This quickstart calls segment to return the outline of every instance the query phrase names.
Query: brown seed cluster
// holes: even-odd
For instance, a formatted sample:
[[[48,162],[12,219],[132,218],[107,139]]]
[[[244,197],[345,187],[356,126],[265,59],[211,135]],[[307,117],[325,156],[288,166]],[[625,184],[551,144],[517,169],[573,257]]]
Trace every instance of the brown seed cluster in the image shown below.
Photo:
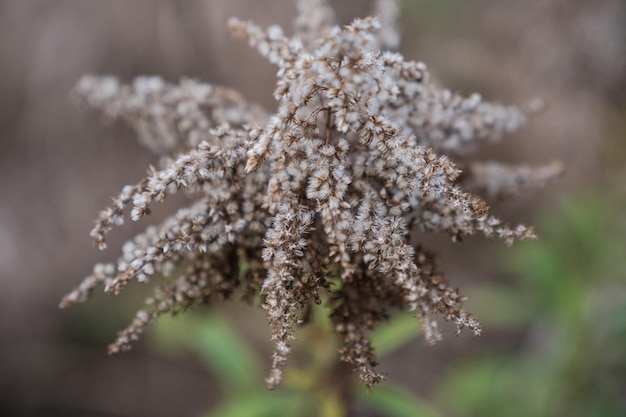
[[[332,9],[323,0],[299,1],[294,35],[287,37],[278,25],[266,29],[233,18],[228,25],[235,36],[243,39],[278,68],[275,96],[279,108],[272,116],[230,90],[187,79],[174,86],[156,77],[137,78],[132,85],[122,85],[113,77],[85,77],[77,84],[76,93],[87,105],[101,110],[108,118],[124,120],[134,128],[143,144],[162,156],[159,168],[150,168],[145,179],[124,188],[112,206],[102,211],[91,234],[101,250],[112,227],[123,223],[126,210],[135,221],[148,215],[153,204],[182,189],[196,201],[125,244],[117,262],[96,265],[92,274],[61,301],[63,308],[85,300],[100,282],[107,292],[119,293],[130,281],[146,281],[155,276],[166,281],[148,301],[149,311],[140,311],[128,329],[121,331],[109,351],[126,350],[160,314],[180,312],[192,305],[238,294],[251,302],[260,304],[266,313],[275,347],[268,387],[279,385],[297,327],[308,310],[325,301],[333,309],[330,317],[342,342],[340,359],[350,364],[369,388],[383,377],[374,370],[377,361],[367,334],[374,326],[401,310],[411,310],[421,323],[428,343],[440,340],[437,316],[479,335],[481,325],[460,307],[462,297],[445,283],[431,254],[409,242],[410,232],[431,231],[448,234],[455,240],[478,233],[507,241],[535,238],[531,229],[524,226],[509,227],[489,213],[486,203],[466,191],[464,184],[498,195],[546,182],[561,171],[555,164],[538,170],[467,162],[467,155],[477,142],[499,140],[503,134],[519,127],[528,117],[522,109],[484,102],[479,96],[461,97],[432,83],[425,65],[384,49],[397,46],[399,36],[393,25],[398,6],[392,1],[377,1],[374,18],[358,19],[343,28],[335,25]],[[468,170],[463,176],[451,158],[461,157]]]

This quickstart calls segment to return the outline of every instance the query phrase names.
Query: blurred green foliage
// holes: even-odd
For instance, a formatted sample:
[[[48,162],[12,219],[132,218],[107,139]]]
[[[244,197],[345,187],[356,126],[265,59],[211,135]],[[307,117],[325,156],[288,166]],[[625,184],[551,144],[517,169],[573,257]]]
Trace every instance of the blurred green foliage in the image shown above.
[[[626,354],[626,292],[623,285],[623,255],[624,239],[616,225],[616,213],[612,212],[609,203],[593,196],[584,196],[564,202],[540,222],[541,237],[539,241],[517,247],[504,258],[520,279],[516,291],[486,290],[482,297],[490,300],[491,313],[484,312],[478,316],[489,314],[498,316],[499,325],[524,330],[524,344],[512,351],[490,352],[488,356],[477,356],[451,366],[450,371],[440,390],[441,401],[453,416],[604,416],[609,417],[626,415]]]
[[[565,201],[538,223],[541,237],[537,242],[518,245],[502,254],[503,269],[514,273],[515,281],[471,290],[468,309],[481,318],[487,328],[513,330],[522,336],[522,345],[499,349],[492,347],[453,362],[437,388],[435,399],[418,399],[411,390],[387,381],[367,393],[356,377],[340,377],[336,355],[337,343],[328,320],[328,307],[315,307],[307,325],[302,328],[281,388],[268,392],[263,382],[266,361],[257,351],[271,351],[271,342],[242,332],[240,323],[223,309],[162,319],[152,333],[156,346],[167,352],[190,351],[204,363],[221,385],[221,403],[204,417],[320,416],[347,417],[356,404],[370,416],[408,417],[469,416],[537,416],[592,416],[615,417],[625,415],[626,335],[626,295],[623,284],[624,258],[620,255],[624,240],[614,220],[619,213],[612,212],[609,204],[590,195]],[[409,314],[401,314],[374,331],[371,338],[379,356],[389,355],[419,334],[418,322]],[[262,322],[262,317],[251,318],[253,327]]]
[[[150,334],[154,345],[164,353],[179,354],[183,351],[192,353],[206,364],[209,371],[216,377],[221,388],[222,401],[216,408],[207,412],[204,417],[220,417],[243,416],[257,417],[270,416],[308,416],[343,417],[348,415],[349,402],[356,401],[382,416],[401,417],[414,416],[435,417],[440,416],[427,402],[416,398],[405,390],[388,382],[368,393],[359,381],[347,372],[349,379],[337,375],[337,341],[327,318],[329,311],[324,307],[315,309],[310,323],[301,330],[299,340],[295,343],[293,363],[286,369],[283,386],[271,392],[265,388],[263,369],[265,363],[250,347],[250,340],[244,340],[239,333],[237,324],[222,311],[211,311],[207,313],[192,312],[179,317],[163,317]],[[411,315],[402,315],[373,333],[374,343],[382,354],[392,352],[412,339],[420,332],[417,322]],[[266,351],[272,346],[267,340]]]

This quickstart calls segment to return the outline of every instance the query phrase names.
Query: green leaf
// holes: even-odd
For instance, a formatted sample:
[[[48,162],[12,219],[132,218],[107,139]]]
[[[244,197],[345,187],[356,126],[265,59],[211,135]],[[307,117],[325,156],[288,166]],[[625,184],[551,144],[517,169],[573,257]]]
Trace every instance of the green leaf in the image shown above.
[[[292,394],[273,391],[274,392],[261,392],[249,395],[237,395],[232,400],[220,405],[215,409],[204,415],[204,417],[271,417],[287,415],[294,415],[296,409],[300,398]]]
[[[372,332],[371,337],[372,343],[378,356],[381,357],[394,351],[406,344],[417,337],[421,331],[418,320],[412,315],[408,314],[403,314],[392,318],[389,322],[381,324]]]
[[[192,319],[191,315],[182,315],[178,316],[164,315],[155,323],[147,335],[151,340],[153,345],[162,352],[171,355],[176,355],[187,350],[191,337],[192,332],[190,326]]]
[[[261,367],[255,355],[233,329],[232,325],[226,320],[218,315],[213,314],[197,320],[194,325],[195,345],[198,352],[210,368],[218,377],[220,382],[231,392],[241,393],[246,390],[258,389],[263,382]]]
[[[440,413],[424,401],[417,398],[403,389],[387,382],[371,390],[373,391],[368,393],[363,390],[359,394],[359,399],[366,404],[385,416],[392,417],[439,417]]]

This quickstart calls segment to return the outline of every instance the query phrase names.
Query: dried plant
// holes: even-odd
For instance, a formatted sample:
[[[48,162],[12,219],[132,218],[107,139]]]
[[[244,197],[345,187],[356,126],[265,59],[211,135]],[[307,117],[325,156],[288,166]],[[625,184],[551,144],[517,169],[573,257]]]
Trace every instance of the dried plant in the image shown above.
[[[143,144],[161,156],[159,169],[150,168],[146,179],[125,187],[110,207],[102,211],[91,234],[100,249],[106,248],[105,237],[114,225],[122,225],[127,208],[133,221],[148,215],[153,204],[182,189],[195,200],[158,226],[153,226],[124,245],[122,254],[115,263],[96,265],[91,275],[61,301],[62,308],[86,300],[94,287],[104,283],[105,291],[117,294],[131,281],[174,276],[171,282],[158,287],[148,304],[109,348],[111,353],[127,349],[161,314],[181,312],[194,304],[239,295],[253,303],[259,301],[267,316],[275,346],[271,371],[266,382],[271,389],[279,383],[296,330],[313,304],[328,303],[335,329],[342,342],[339,358],[350,364],[369,388],[382,379],[367,332],[399,311],[410,310],[420,321],[428,343],[439,341],[438,316],[478,335],[482,331],[479,322],[460,308],[462,296],[445,282],[431,253],[412,245],[408,234],[430,231],[448,234],[454,240],[478,233],[510,242],[535,238],[532,230],[522,225],[511,228],[489,213],[487,203],[465,191],[464,185],[499,195],[544,183],[561,171],[555,164],[538,170],[494,164],[469,163],[469,154],[479,141],[496,141],[525,122],[529,111],[482,101],[478,94],[465,98],[435,85],[424,63],[406,61],[399,53],[383,51],[398,45],[399,36],[393,26],[397,7],[393,1],[377,1],[375,18],[358,19],[343,28],[334,25],[333,11],[321,0],[299,2],[294,35],[288,38],[277,25],[266,29],[232,18],[229,29],[278,67],[276,90],[277,112],[271,115],[230,90],[186,79],[173,86],[156,77],[139,77],[130,85],[122,85],[113,77],[83,77],[75,92],[87,105],[101,110],[107,118],[121,119],[133,126]]]

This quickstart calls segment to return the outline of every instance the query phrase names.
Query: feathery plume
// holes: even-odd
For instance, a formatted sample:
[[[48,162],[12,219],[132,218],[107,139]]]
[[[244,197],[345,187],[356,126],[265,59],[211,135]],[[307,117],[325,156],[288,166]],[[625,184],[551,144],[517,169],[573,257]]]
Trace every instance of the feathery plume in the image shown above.
[[[278,68],[275,92],[278,109],[272,116],[233,91],[189,79],[173,86],[156,77],[140,77],[128,86],[111,77],[88,76],[79,81],[74,93],[87,105],[101,110],[107,119],[122,119],[135,129],[142,143],[162,157],[158,168],[150,168],[146,178],[123,189],[111,207],[102,211],[91,234],[100,250],[106,247],[106,233],[123,222],[126,211],[134,222],[150,214],[150,208],[181,188],[196,201],[127,243],[116,263],[98,264],[78,288],[62,299],[62,308],[86,300],[96,285],[103,284],[107,292],[119,293],[133,280],[144,282],[155,276],[170,282],[158,287],[148,304],[110,347],[110,353],[126,350],[161,314],[181,312],[194,304],[237,294],[265,309],[275,349],[267,387],[278,386],[302,315],[324,301],[332,307],[330,318],[342,343],[338,357],[350,364],[369,388],[384,377],[375,371],[376,358],[367,333],[401,309],[414,312],[430,344],[440,340],[438,317],[480,335],[481,324],[461,308],[462,296],[445,282],[434,257],[420,246],[413,246],[408,234],[413,230],[446,233],[455,240],[477,233],[509,242],[535,238],[531,229],[521,225],[509,227],[490,213],[488,205],[462,187],[484,190],[493,197],[544,184],[562,171],[556,164],[539,170],[488,163],[467,163],[468,156],[478,142],[500,140],[504,133],[515,130],[527,120],[528,113],[517,107],[484,102],[477,93],[466,98],[436,86],[424,64],[381,49],[397,47],[399,36],[394,25],[397,7],[394,1],[376,1],[374,18],[357,19],[343,28],[335,26],[332,9],[322,0],[299,1],[294,36],[289,38],[277,25],[267,29],[233,18],[228,22],[233,35],[244,40]],[[331,278],[341,280],[340,289],[330,286]],[[469,167],[462,176],[458,166]],[[170,279],[173,270],[182,272]],[[459,165],[452,159],[463,157]]]

